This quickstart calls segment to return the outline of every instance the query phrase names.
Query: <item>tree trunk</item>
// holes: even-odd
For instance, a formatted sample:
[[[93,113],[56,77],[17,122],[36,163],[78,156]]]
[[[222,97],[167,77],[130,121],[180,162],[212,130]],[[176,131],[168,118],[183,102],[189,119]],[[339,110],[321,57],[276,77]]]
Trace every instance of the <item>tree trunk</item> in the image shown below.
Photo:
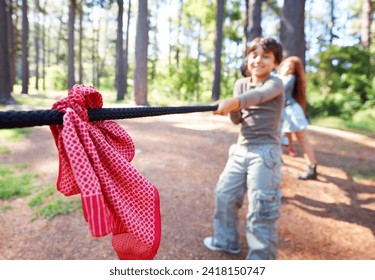
[[[243,34],[244,36],[242,38],[243,49],[246,51],[247,47],[247,43],[249,39],[249,19],[250,11],[249,4],[249,0],[245,0],[245,8],[243,26]]]
[[[197,73],[195,75],[194,87],[196,96],[195,97],[195,101],[198,102],[199,102],[200,96],[200,63],[202,51],[202,45],[201,40],[202,42],[201,36],[202,24],[203,23],[199,22],[198,42],[197,49],[198,50],[196,60],[197,69]],[[220,83],[219,85],[219,92],[220,90]]]
[[[8,104],[15,103],[11,95],[10,69],[10,65],[8,45],[8,33],[7,18],[8,18],[7,14],[6,5],[5,1],[0,1],[0,104]]]
[[[176,51],[175,55],[176,65],[177,70],[179,68],[180,54],[181,47],[180,40],[180,35],[182,27],[182,18],[184,2],[183,0],[180,0],[180,3],[178,15],[178,21],[176,41]]]
[[[334,0],[330,0],[330,20],[327,27],[328,27],[329,31],[329,44],[332,45],[333,43],[334,38],[337,38],[337,34],[336,36],[333,31],[335,24],[336,20],[335,13],[335,2]]]
[[[59,29],[58,36],[56,40],[56,51],[55,56],[56,54],[55,60],[55,64],[57,65],[59,64],[61,59],[60,56],[60,45],[62,38],[63,40],[64,23],[62,18],[63,14],[63,12],[62,12],[59,18]]]
[[[124,99],[125,86],[124,71],[124,59],[123,36],[123,7],[124,5],[123,0],[117,0],[118,7],[117,28],[116,51],[116,81],[115,81],[117,92],[117,101],[120,101]]]
[[[248,26],[246,34],[246,39],[247,41],[246,48],[248,45],[254,38],[263,36],[262,35],[262,29],[261,25],[262,15],[262,6],[263,0],[247,0],[249,5],[248,10],[249,14],[248,17],[249,23],[248,21]]]
[[[96,87],[96,83],[95,79],[96,75],[96,65],[95,61],[96,61],[97,54],[96,39],[95,41],[96,35],[95,37],[96,31],[95,23],[96,22],[92,21],[92,29],[91,34],[92,32],[91,45],[91,61],[92,69],[91,67],[92,84],[95,88]],[[92,7],[92,14],[94,11],[94,7]]]
[[[372,15],[373,8],[372,5],[371,0],[363,0],[362,3],[362,13],[361,20],[362,18],[361,29],[361,46],[365,48],[370,48],[371,44],[371,35]]]
[[[168,62],[169,70],[171,69],[172,63],[172,52],[173,48],[172,43],[172,33],[173,29],[172,20],[172,12],[169,16],[168,21],[168,25],[169,39],[169,43]],[[171,1],[173,0],[170,0],[169,5],[171,5]]]
[[[96,62],[97,58],[97,51],[96,36],[97,30],[93,23],[92,36],[91,44],[91,48],[92,74],[92,83],[95,88],[97,85],[96,80],[97,74],[97,66]]]
[[[128,80],[127,82],[128,76],[128,68],[129,70],[128,63],[128,55],[129,37],[129,30],[131,14],[131,0],[129,0],[128,5],[127,21],[126,34],[126,38],[124,56],[124,72],[125,90],[124,95],[126,95],[128,91]]]
[[[23,0],[22,3],[22,94],[28,94],[29,73],[28,52],[28,42],[29,32],[28,11],[28,5],[27,0]]]
[[[35,0],[35,6],[36,4],[35,11],[36,15],[35,19],[36,19],[34,26],[35,30],[34,38],[35,50],[35,88],[38,92],[39,88],[39,70],[40,50],[40,5],[39,0]]]
[[[17,36],[16,24],[14,24],[12,18],[14,13],[13,2],[12,0],[9,0],[8,3],[7,21],[8,43],[10,71],[10,73],[11,93],[13,90],[13,86],[16,82],[16,67],[17,51],[17,47],[18,43]]]
[[[74,51],[74,32],[75,18],[76,4],[76,0],[70,0],[69,10],[68,39],[68,89],[72,88],[74,86],[75,82],[75,77],[74,56],[75,58]]]
[[[285,0],[282,12],[281,22],[280,39],[283,46],[284,53],[284,57],[288,57],[293,55],[298,56],[305,63],[305,53],[306,49],[305,45],[304,22],[305,18],[304,14],[305,10],[305,0]]]
[[[221,69],[221,58],[222,48],[223,34],[224,12],[225,4],[225,0],[217,0],[216,23],[215,49],[214,66],[214,75],[212,95],[212,100],[215,101],[219,99],[220,97],[220,91]]]
[[[147,76],[148,38],[148,31],[149,27],[148,22],[148,10],[147,1],[143,0],[138,0],[138,10],[137,21],[136,34],[135,57],[134,84],[134,100],[137,105],[141,105],[148,106],[147,97]]]
[[[153,36],[151,40],[149,40],[149,44],[151,45],[151,49],[152,53],[148,55],[152,57],[148,59],[150,63],[149,72],[149,79],[154,80],[157,75],[158,70],[157,69],[158,62],[160,49],[158,41],[159,35],[157,24],[158,20],[158,16],[160,13],[160,2],[156,1],[154,5],[156,5],[151,9],[153,12],[153,17],[151,14],[150,17],[153,18],[153,22],[155,22],[155,24],[149,28],[154,32],[152,32]]]
[[[82,84],[83,82],[83,74],[82,55],[83,49],[82,45],[83,39],[83,6],[84,4],[82,0],[79,6],[79,44],[78,63],[79,63],[78,78],[79,84]]]
[[[96,61],[95,59],[94,63],[96,66],[96,74],[95,79],[96,87],[99,88],[100,86],[100,78],[101,74],[100,59],[101,59],[99,53],[100,29],[101,31],[100,24],[101,21],[99,19],[99,25],[96,31],[96,36],[95,41],[97,52],[96,57]]]
[[[46,44],[46,27],[45,29],[46,20],[45,22],[46,16],[46,12],[47,0],[45,0],[43,8],[43,13],[42,32],[42,78],[43,82],[42,87],[44,92],[46,89],[46,49],[47,49]]]

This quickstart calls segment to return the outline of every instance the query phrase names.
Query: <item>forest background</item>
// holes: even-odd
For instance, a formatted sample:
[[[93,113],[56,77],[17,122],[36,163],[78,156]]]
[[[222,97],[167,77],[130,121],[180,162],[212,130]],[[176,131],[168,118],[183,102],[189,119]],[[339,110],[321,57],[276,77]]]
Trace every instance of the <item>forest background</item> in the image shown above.
[[[292,0],[219,0],[215,1],[203,0],[58,0],[0,0],[0,104],[26,103],[24,95],[42,97],[65,94],[76,83],[92,85],[100,91],[110,103],[146,105],[206,104],[218,99],[231,96],[234,81],[241,76],[240,69],[246,47],[253,38],[259,36],[276,38],[283,44],[285,57],[296,54],[305,62],[307,75],[308,112],[311,121],[328,126],[345,125],[348,129],[366,131],[373,135],[375,131],[375,87],[374,0],[348,1]]]

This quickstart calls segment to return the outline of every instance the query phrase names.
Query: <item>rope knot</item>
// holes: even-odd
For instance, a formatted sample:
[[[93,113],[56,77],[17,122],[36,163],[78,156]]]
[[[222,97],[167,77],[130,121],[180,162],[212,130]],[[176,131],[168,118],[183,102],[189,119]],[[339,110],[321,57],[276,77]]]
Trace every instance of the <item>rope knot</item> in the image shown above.
[[[69,108],[76,112],[77,115],[83,120],[87,122],[89,121],[89,115],[87,109],[102,108],[103,104],[103,100],[101,95],[94,87],[90,86],[80,85],[76,84],[68,91],[68,96],[58,101],[53,104],[52,109],[56,109],[65,114],[67,109]]]

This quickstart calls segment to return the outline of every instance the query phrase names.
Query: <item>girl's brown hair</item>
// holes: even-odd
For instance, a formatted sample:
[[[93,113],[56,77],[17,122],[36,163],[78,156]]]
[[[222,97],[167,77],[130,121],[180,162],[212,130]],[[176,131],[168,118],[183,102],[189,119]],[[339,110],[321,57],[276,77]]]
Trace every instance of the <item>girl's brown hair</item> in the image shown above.
[[[307,102],[306,99],[306,77],[303,64],[299,57],[295,56],[290,56],[283,60],[279,66],[277,72],[280,73],[280,69],[281,71],[283,65],[287,62],[291,62],[293,63],[294,69],[293,74],[295,75],[296,79],[295,85],[293,91],[292,96],[300,106],[301,106],[305,113],[306,113]]]

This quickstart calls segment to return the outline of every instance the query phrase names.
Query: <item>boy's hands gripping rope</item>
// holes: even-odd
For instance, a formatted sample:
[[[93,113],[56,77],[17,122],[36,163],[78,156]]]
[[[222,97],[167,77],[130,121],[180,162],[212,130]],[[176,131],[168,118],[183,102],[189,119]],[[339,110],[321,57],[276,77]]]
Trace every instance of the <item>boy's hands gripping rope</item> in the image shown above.
[[[217,110],[213,112],[213,114],[218,115],[226,115],[231,112],[235,112],[239,110],[240,110],[240,99],[236,97],[234,97],[232,98],[219,100],[212,104],[214,105],[218,105],[218,109]]]

